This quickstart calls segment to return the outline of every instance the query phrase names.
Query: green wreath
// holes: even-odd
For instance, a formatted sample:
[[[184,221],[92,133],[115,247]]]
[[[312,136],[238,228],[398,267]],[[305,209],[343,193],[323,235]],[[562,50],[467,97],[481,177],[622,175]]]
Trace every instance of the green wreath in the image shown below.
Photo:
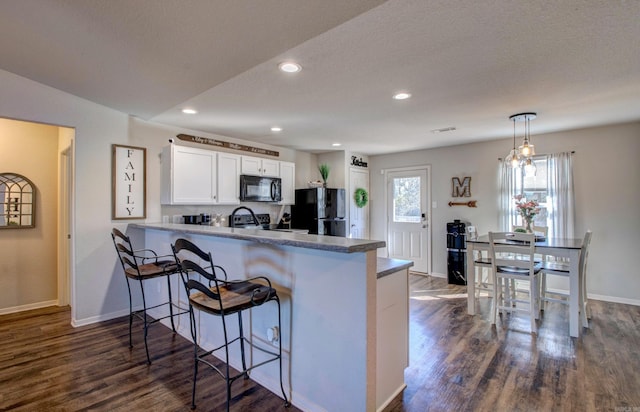
[[[363,188],[357,188],[354,193],[354,197],[355,203],[358,208],[362,208],[367,205],[368,199],[368,195],[367,191]]]

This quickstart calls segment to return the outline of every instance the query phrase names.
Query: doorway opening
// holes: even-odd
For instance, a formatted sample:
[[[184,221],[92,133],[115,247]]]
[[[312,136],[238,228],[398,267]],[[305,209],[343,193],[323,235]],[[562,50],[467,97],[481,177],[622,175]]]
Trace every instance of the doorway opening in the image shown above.
[[[73,182],[74,176],[73,161],[75,129],[67,127],[13,119],[0,118],[0,142],[3,149],[0,155],[1,163],[6,170],[28,176],[34,183],[37,195],[35,206],[35,224],[33,228],[17,229],[7,228],[0,230],[0,257],[7,265],[1,274],[4,287],[0,294],[0,314],[18,312],[50,306],[69,306],[73,300],[72,286],[73,272],[73,261],[71,241],[73,201]]]

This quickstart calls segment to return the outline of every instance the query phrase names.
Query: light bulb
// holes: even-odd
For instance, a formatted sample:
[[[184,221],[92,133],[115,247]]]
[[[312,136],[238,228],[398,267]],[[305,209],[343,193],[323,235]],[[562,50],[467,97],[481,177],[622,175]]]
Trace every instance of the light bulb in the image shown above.
[[[525,176],[528,177],[534,177],[536,174],[537,169],[536,168],[535,164],[530,160],[532,159],[527,159],[524,168]]]

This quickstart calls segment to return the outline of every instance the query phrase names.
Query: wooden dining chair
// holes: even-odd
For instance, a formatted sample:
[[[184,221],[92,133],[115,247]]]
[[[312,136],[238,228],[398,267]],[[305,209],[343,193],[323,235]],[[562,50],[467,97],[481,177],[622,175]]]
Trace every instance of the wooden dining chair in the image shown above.
[[[542,236],[546,239],[548,236],[548,226],[538,226],[532,225],[533,233],[537,236]],[[527,293],[527,289],[519,288],[516,280],[511,280],[510,283],[511,291],[514,297],[516,293]],[[535,254],[535,261],[539,263],[547,261],[547,256],[539,254]],[[514,232],[518,231],[522,232],[526,230],[525,226],[515,226],[515,225],[511,227]]]
[[[251,370],[274,361],[279,361],[280,386],[286,407],[290,405],[284,389],[282,378],[282,339],[277,339],[277,351],[267,348],[256,339],[250,339],[251,335],[244,335],[243,313],[273,301],[277,305],[278,331],[282,332],[280,300],[269,279],[263,276],[240,280],[228,280],[226,271],[220,266],[214,264],[211,253],[204,251],[187,239],[178,239],[172,246],[173,251],[181,273],[190,307],[191,331],[194,347],[194,368],[191,409],[195,409],[196,380],[200,363],[208,366],[226,381],[226,410],[229,411],[231,399],[231,385],[239,378],[248,379]],[[221,318],[223,342],[220,346],[210,350],[201,349],[198,344],[198,327],[203,327],[203,318],[196,322],[194,310]],[[242,369],[236,373],[231,369],[229,355],[232,347],[240,352]],[[230,336],[229,329],[231,325],[227,325],[227,317],[237,314],[238,336]],[[250,354],[259,351],[264,355],[260,360],[248,365],[245,356],[247,350]],[[225,366],[217,367],[211,359],[220,356]]]
[[[542,266],[535,262],[535,235],[531,233],[507,232],[489,232],[490,254],[493,272],[494,296],[492,307],[492,324],[495,324],[498,311],[517,312],[515,311],[525,312],[529,315],[531,332],[537,333],[536,319],[538,319],[539,305],[538,297],[539,292],[538,276]],[[522,299],[512,295],[509,285],[503,285],[503,281],[515,280],[528,282],[528,299]],[[519,304],[526,304],[525,309]]]
[[[488,251],[478,250],[473,250],[474,256],[473,255],[474,264],[475,292],[476,298],[480,297],[481,292],[486,291],[489,296],[493,296],[493,287],[491,270],[492,270],[491,260]],[[467,226],[469,239],[477,238],[477,226]]]
[[[569,263],[565,262],[549,262],[545,261],[543,265],[540,282],[540,291],[541,309],[545,310],[545,302],[556,302],[569,305],[569,293],[556,290],[551,291],[547,289],[547,275],[552,275],[565,277],[569,278]],[[587,267],[589,250],[592,236],[592,231],[588,230],[585,235],[581,249],[579,264],[579,275],[580,289],[579,304],[583,327],[588,328],[588,320],[592,317],[588,306],[588,302],[586,284]]]

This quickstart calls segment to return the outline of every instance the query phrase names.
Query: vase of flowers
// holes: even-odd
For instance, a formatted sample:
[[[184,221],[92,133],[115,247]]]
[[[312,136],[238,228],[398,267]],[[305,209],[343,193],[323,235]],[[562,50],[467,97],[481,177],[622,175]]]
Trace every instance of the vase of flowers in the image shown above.
[[[538,202],[534,200],[527,201],[525,197],[521,194],[514,197],[516,205],[516,208],[523,220],[527,233],[533,233],[532,224],[533,220],[536,215],[540,213],[540,210]]]

